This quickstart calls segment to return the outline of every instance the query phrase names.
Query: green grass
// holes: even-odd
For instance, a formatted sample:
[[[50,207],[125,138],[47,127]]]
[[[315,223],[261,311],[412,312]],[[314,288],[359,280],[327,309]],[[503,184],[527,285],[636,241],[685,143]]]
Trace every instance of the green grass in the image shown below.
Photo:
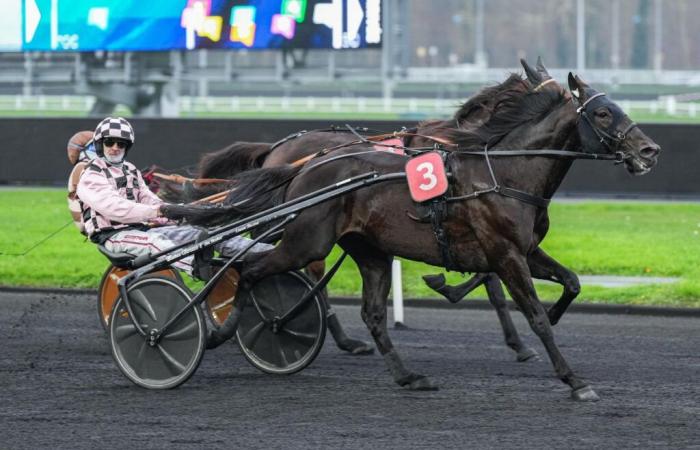
[[[598,202],[554,203],[551,207],[551,230],[542,246],[552,256],[579,274],[606,274],[636,276],[662,276],[679,277],[682,281],[672,284],[645,285],[623,288],[583,287],[580,301],[700,307],[700,204],[684,203]],[[49,286],[95,288],[108,262],[71,224],[40,246],[23,256],[12,256],[7,254],[21,252],[70,221],[63,190],[55,189],[2,189],[0,193],[0,263],[0,286]],[[403,261],[404,297],[435,297],[434,293],[424,285],[419,275],[437,273],[440,269],[420,263]],[[359,295],[361,290],[359,273],[353,262],[348,259],[329,286],[334,295]],[[561,292],[558,287],[547,284],[537,284],[538,293],[543,300],[555,300]],[[450,273],[448,279],[454,282],[465,279],[459,274]],[[486,292],[478,290],[471,297],[484,298]],[[329,257],[329,262],[333,262],[340,252],[336,249]]]

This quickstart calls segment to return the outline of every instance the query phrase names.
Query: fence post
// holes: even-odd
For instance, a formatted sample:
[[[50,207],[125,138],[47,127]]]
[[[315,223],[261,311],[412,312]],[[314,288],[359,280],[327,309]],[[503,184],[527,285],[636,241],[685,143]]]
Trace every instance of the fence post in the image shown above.
[[[394,326],[397,328],[402,328],[404,324],[403,292],[402,283],[401,263],[398,259],[394,259],[392,263],[392,282],[393,304]]]

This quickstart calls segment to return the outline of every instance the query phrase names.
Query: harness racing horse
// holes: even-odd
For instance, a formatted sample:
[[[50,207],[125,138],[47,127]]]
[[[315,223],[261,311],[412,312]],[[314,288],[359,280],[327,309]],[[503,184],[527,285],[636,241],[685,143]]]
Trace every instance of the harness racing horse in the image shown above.
[[[660,148],[637,127],[617,105],[570,73],[569,87],[575,102],[570,102],[560,93],[522,96],[509,107],[498,111],[477,131],[455,130],[452,135],[459,148],[445,154],[446,165],[452,176],[445,229],[453,239],[452,255],[461,271],[495,272],[504,283],[532,329],[543,342],[558,377],[570,386],[573,399],[585,401],[597,400],[598,396],[586,382],[574,374],[556,345],[547,313],[537,297],[527,259],[547,233],[536,228],[540,212],[557,189],[576,157],[614,159],[635,175],[645,174],[655,166]],[[391,262],[393,255],[440,266],[442,258],[430,225],[412,221],[405,212],[416,210],[405,183],[386,183],[356,191],[303,211],[286,227],[279,245],[269,252],[248,256],[241,274],[241,283],[252,284],[267,276],[299,268],[311,261],[325,258],[336,243],[346,250],[358,265],[363,281],[362,316],[396,383],[410,389],[421,390],[437,388],[429,378],[407,369],[393,346],[386,328],[387,298],[390,286]],[[407,159],[399,155],[358,152],[358,148],[350,148],[338,155],[321,157],[302,168],[288,166],[240,174],[238,180],[257,181],[231,193],[223,207],[182,206],[179,215],[194,222],[227,220],[264,209],[356,175],[375,171],[380,174],[402,172]],[[264,203],[260,197],[250,196],[259,188],[268,188],[274,181],[288,183]],[[544,141],[554,143],[555,151],[510,151],[501,149],[536,148]],[[495,143],[485,149],[471,146],[490,130]],[[520,124],[499,135],[497,125],[511,121],[513,117],[519,118]]]
[[[218,152],[207,154],[200,163],[199,177],[204,179],[228,177],[247,169],[258,167],[274,167],[302,159],[317,152],[319,148],[330,148],[358,141],[356,136],[341,130],[333,132],[297,133],[275,144],[237,143]],[[483,89],[461,106],[452,119],[444,121],[429,121],[421,123],[414,132],[405,133],[404,141],[408,146],[423,147],[434,145],[436,139],[442,142],[446,132],[454,127],[474,129],[488,119],[495,109],[522,95],[532,92],[559,92],[563,90],[549,75],[539,57],[535,69],[524,60],[520,60],[527,76],[527,83],[515,74],[499,85]],[[489,300],[497,312],[507,345],[516,352],[517,361],[527,361],[537,356],[536,351],[522,342],[510,316],[502,286],[494,274],[477,274],[462,285],[454,287],[445,285],[444,276],[423,276],[430,286],[453,302],[457,302],[481,284],[485,284]],[[530,257],[533,276],[562,284],[564,289],[556,307],[552,309],[552,324],[556,323],[563,312],[580,291],[579,279],[573,272],[554,260],[538,248]],[[205,196],[222,189],[220,185],[213,189],[189,192],[197,198]],[[316,270],[314,278],[319,279],[323,272],[323,262],[313,262],[308,266]],[[539,220],[540,228],[546,228],[549,224],[545,209]],[[339,332],[332,332],[334,336],[343,332],[338,323]]]

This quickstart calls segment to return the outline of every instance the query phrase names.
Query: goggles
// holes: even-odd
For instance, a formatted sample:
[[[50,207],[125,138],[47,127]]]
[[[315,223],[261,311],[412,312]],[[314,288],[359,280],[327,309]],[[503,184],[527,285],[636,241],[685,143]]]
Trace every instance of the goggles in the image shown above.
[[[103,145],[108,148],[112,147],[116,145],[117,147],[121,149],[125,149],[127,148],[129,144],[127,141],[114,139],[112,138],[107,138],[103,140]]]

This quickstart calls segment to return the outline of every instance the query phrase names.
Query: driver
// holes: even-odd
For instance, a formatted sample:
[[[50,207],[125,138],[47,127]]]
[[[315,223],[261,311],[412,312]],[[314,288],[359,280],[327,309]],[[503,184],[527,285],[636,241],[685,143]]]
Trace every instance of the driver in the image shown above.
[[[86,233],[92,242],[103,245],[111,252],[129,253],[135,256],[156,253],[197,237],[202,230],[191,226],[175,226],[162,214],[167,204],[148,189],[139,170],[125,158],[135,142],[133,128],[128,121],[120,117],[107,117],[98,124],[92,136],[96,156],[87,166],[77,185],[77,195],[81,209],[81,220]],[[219,244],[217,250],[224,256],[231,256],[250,242],[247,238],[238,236]],[[193,256],[174,262],[175,267],[193,275]],[[250,250],[256,252],[272,249],[271,245],[258,243]]]

